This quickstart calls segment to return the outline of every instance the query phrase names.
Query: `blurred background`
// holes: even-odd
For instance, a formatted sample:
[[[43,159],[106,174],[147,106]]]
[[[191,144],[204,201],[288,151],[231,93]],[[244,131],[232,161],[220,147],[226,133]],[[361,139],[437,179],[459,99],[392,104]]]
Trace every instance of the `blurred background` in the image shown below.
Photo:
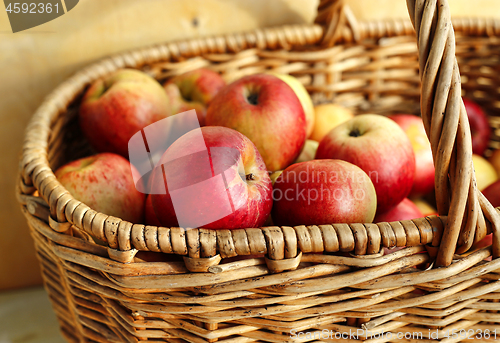
[[[157,43],[194,37],[251,30],[257,28],[288,24],[304,24],[313,22],[319,0],[105,0],[80,0],[77,6],[65,15],[45,24],[17,33],[12,32],[4,5],[0,5],[0,150],[0,290],[9,290],[41,285],[41,278],[28,227],[16,201],[14,189],[24,130],[30,118],[43,99],[60,83],[81,68],[104,57],[120,52]],[[347,0],[357,19],[408,18],[405,0]],[[500,10],[500,0],[449,0],[453,16],[492,16]],[[6,299],[0,292],[0,323],[10,311],[5,307]],[[2,329],[0,324],[0,343],[4,343],[2,336]]]

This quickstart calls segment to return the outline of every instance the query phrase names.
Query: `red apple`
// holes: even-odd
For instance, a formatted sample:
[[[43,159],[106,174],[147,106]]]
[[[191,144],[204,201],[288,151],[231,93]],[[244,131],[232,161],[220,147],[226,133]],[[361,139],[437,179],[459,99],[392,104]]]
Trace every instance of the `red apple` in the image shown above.
[[[205,126],[206,109],[215,96],[226,84],[223,78],[217,73],[211,70],[204,68],[200,68],[174,77],[164,84],[165,91],[169,97],[173,114],[184,112],[191,109],[195,109],[201,126]]]
[[[411,197],[418,197],[426,194],[430,192],[434,189],[435,169],[433,161],[432,150],[421,118],[417,116],[409,114],[396,114],[388,117],[393,120],[404,130],[410,141],[415,154],[415,176],[412,189],[409,195]]]
[[[86,92],[81,103],[79,114],[79,120],[81,128],[91,145],[99,152],[113,152],[128,158],[128,142],[132,136],[146,126],[171,115],[168,97],[159,83],[151,77],[140,71],[129,69],[123,69],[115,72],[102,79],[95,81]]]
[[[493,238],[493,234],[491,233],[487,235],[482,239],[482,240],[474,244],[474,245],[471,250],[476,249],[478,249],[492,245]],[[491,256],[490,258],[487,260],[491,260]]]
[[[223,88],[214,98],[207,111],[206,124],[213,126],[224,126],[237,130],[249,138],[257,147],[267,167],[271,171],[284,169],[298,157],[306,140],[306,120],[303,108],[297,96],[291,87],[274,75],[264,74],[256,74],[244,77]]]
[[[145,207],[144,212],[145,220],[144,220],[146,225],[159,226],[161,226],[161,224],[157,218],[152,205],[152,200],[151,196],[148,195],[145,202]]]
[[[78,200],[95,210],[134,223],[141,223],[143,218],[145,195],[136,189],[132,173],[137,171],[124,157],[111,153],[102,153],[71,162],[59,168],[55,174],[61,184]]]
[[[304,225],[342,223],[371,223],[375,215],[377,205],[375,188],[367,174],[357,166],[341,160],[314,160],[306,162],[294,164],[285,169],[277,179],[274,185],[273,194],[274,201],[272,213],[273,222],[277,225]]]
[[[463,100],[467,113],[470,125],[471,132],[472,136],[472,148],[474,154],[482,155],[488,146],[489,141],[491,133],[491,130],[487,116],[479,105],[473,101],[464,97]]]
[[[141,178],[142,183],[136,180],[136,184],[141,184],[148,187],[138,189],[144,193],[149,194],[151,189],[150,184],[151,176],[155,165],[157,164],[168,147],[184,134],[195,129],[199,129],[199,121],[195,110],[189,110],[189,111],[176,114],[158,121],[145,127],[131,137],[128,144],[129,160],[137,169]]]
[[[497,180],[497,181],[491,184],[483,190],[482,191],[483,195],[488,199],[493,206],[494,207],[500,207],[500,180]]]
[[[255,145],[244,135],[232,129],[221,127],[204,127],[189,132],[178,139],[165,152],[154,170],[152,178],[152,204],[157,217],[162,225],[167,227],[178,226],[189,228],[202,227],[212,229],[230,229],[262,226],[270,214],[272,203],[272,185],[264,163]]]
[[[374,220],[375,223],[384,222],[391,222],[396,221],[409,220],[423,217],[422,213],[419,209],[412,201],[407,198],[405,198],[397,205],[388,211],[383,213],[377,214]]]
[[[415,169],[415,157],[410,141],[402,129],[392,120],[380,115],[364,114],[356,117],[338,126],[329,132],[320,143],[316,155],[316,159],[341,159],[352,163],[358,166],[368,174],[374,184],[377,195],[377,213],[382,213],[392,208],[408,196],[413,184]]]

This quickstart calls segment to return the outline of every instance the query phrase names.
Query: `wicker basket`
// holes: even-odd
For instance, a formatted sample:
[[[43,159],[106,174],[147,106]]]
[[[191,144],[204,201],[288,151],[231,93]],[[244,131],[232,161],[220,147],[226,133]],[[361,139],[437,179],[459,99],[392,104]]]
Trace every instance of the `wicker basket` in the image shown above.
[[[469,124],[462,102],[458,60],[465,94],[480,103],[490,113],[492,126],[498,125],[500,73],[500,20],[464,19],[454,21],[456,43],[446,0],[408,0],[412,21],[417,26],[419,50],[410,21],[356,22],[348,7],[338,0],[321,1],[315,25],[288,26],[245,33],[176,42],[114,56],[82,70],[53,91],[36,112],[27,129],[18,182],[18,198],[31,230],[48,292],[65,337],[72,342],[254,342],[313,341],[426,342],[434,340],[457,342],[474,333],[475,342],[500,340],[500,244],[500,216],[476,188],[472,165]],[[56,181],[53,171],[66,162],[90,153],[76,121],[80,96],[92,81],[124,66],[142,69],[160,80],[203,66],[220,72],[227,81],[269,69],[293,75],[303,82],[317,103],[331,98],[359,112],[390,113],[401,111],[421,113],[432,145],[436,168],[436,199],[440,215],[392,223],[253,228],[234,231],[153,227],[128,222],[95,211],[75,199]],[[178,261],[147,262],[139,256],[144,251],[178,254]],[[477,249],[475,244],[492,231],[494,245]],[[229,260],[235,255],[266,254],[264,258]],[[384,257],[381,247],[407,247]],[[93,243],[91,235],[107,242],[108,247]],[[489,146],[494,150],[499,145],[496,132]]]

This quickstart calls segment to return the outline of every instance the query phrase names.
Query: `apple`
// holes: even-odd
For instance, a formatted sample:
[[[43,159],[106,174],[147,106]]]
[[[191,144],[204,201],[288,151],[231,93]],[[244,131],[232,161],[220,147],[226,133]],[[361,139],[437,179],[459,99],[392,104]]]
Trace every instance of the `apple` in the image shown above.
[[[354,116],[353,112],[347,108],[344,107],[337,104],[329,103],[321,104],[315,107],[315,119],[314,128],[312,133],[310,139],[320,142],[332,129],[348,120],[352,119]]]
[[[286,83],[292,88],[302,104],[306,119],[306,137],[310,137],[314,127],[315,121],[315,110],[310,95],[300,81],[296,78],[290,75],[272,72],[269,73],[279,78]]]
[[[207,111],[206,124],[210,126],[222,126],[234,129],[240,132],[250,139],[257,147],[269,171],[282,170],[292,163],[299,155],[306,140],[306,119],[303,108],[298,98],[290,86],[274,75],[264,74],[255,74],[241,78],[222,89],[214,98]]]
[[[419,209],[423,216],[437,215],[438,213],[436,209],[430,204],[428,202],[424,200],[419,198],[420,199],[412,199],[412,201],[417,207]]]
[[[145,219],[144,221],[146,225],[159,226],[161,226],[161,224],[157,218],[152,205],[152,199],[150,195],[148,195],[146,199],[145,204],[144,215]]]
[[[498,176],[500,176],[500,150],[494,150],[492,154],[488,159],[488,161],[492,164],[496,171]]]
[[[470,126],[472,137],[472,149],[474,154],[482,155],[488,146],[489,141],[491,133],[491,130],[487,116],[482,109],[478,104],[471,100],[466,98],[462,98],[466,109]]]
[[[276,180],[283,171],[284,170],[278,170],[280,171],[269,172],[269,173],[270,178],[273,186],[276,181]]]
[[[172,114],[168,98],[160,84],[154,79],[141,71],[129,69],[122,69],[94,82],[86,92],[83,98],[79,111],[79,121],[82,131],[93,148],[99,152],[113,152],[128,158],[128,142],[133,135],[145,127]]]
[[[415,170],[415,157],[410,141],[402,129],[392,120],[384,116],[371,114],[363,114],[355,117],[331,130],[320,143],[316,155],[316,159],[341,159],[357,165],[369,175],[375,187],[377,194],[377,212],[382,213],[388,211],[408,196],[413,185]]]
[[[487,198],[494,208],[495,207],[500,207],[500,180],[497,180],[482,190],[483,195]]]
[[[119,155],[111,153],[102,153],[73,161],[57,169],[55,175],[59,181],[70,193],[74,198],[84,203],[91,208],[102,213],[120,218],[133,223],[141,223],[143,218],[145,199],[145,195],[137,190],[134,181],[132,173],[137,171],[126,159]]]
[[[471,250],[479,249],[485,247],[492,245],[493,238],[493,234],[491,233],[487,235],[486,235],[482,240],[474,244],[472,248],[471,246]],[[491,255],[487,260],[491,261]]]
[[[164,88],[170,100],[173,114],[184,112],[191,109],[195,109],[201,126],[205,126],[206,109],[215,96],[226,84],[224,80],[217,72],[205,68],[201,68],[178,75],[169,80],[164,84]]]
[[[262,226],[270,214],[272,203],[272,185],[264,163],[255,145],[241,133],[225,127],[204,127],[190,131],[177,139],[164,153],[153,172],[152,179],[152,205],[157,218],[163,226],[192,228],[203,227],[209,229],[230,229]]]
[[[410,199],[406,198],[394,207],[388,211],[376,215],[374,221],[375,223],[386,222],[392,222],[396,221],[409,220],[423,217],[424,216],[418,207]]]
[[[360,168],[348,162],[337,160],[314,160],[306,162],[294,164],[285,169],[277,179],[274,185],[273,194],[274,202],[272,212],[273,222],[277,225],[309,225],[339,223],[371,223],[376,213],[377,199],[374,185],[366,173]]]
[[[389,118],[395,121],[404,131],[408,137],[414,150],[415,158],[415,176],[412,189],[409,195],[411,197],[418,197],[426,194],[430,192],[434,189],[435,171],[431,146],[426,133],[422,119],[417,116],[409,114],[398,114],[389,116]]]
[[[132,136],[128,144],[129,160],[137,169],[141,177],[142,185],[148,186],[139,190],[146,194],[150,194],[150,180],[154,167],[168,147],[184,134],[192,130],[200,127],[196,111],[192,109],[186,112],[179,113],[163,119],[147,126]]]
[[[312,140],[307,139],[309,140],[306,140],[305,144],[300,154],[296,160],[295,159],[295,163],[297,163],[309,161],[314,159],[318,146],[319,146],[319,142]]]
[[[475,172],[477,187],[481,192],[483,190],[491,184],[498,180],[498,176],[496,171],[492,164],[487,161],[486,159],[479,155],[473,154],[472,157]]]

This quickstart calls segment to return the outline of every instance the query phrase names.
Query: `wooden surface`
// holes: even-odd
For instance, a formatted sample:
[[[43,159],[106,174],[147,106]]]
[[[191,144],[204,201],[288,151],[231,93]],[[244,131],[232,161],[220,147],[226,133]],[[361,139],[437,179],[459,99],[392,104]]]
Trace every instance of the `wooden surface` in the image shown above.
[[[45,96],[61,82],[80,68],[107,55],[141,46],[177,39],[196,36],[248,30],[258,27],[298,23],[312,22],[316,12],[317,0],[151,0],[145,1],[123,0],[82,0],[74,9],[56,20],[26,31],[13,34],[2,6],[0,12],[0,148],[0,224],[0,289],[11,288],[41,283],[39,271],[26,224],[14,196],[14,181],[16,176],[19,153],[26,124]],[[356,16],[361,19],[379,19],[385,17],[407,17],[405,0],[348,0]],[[452,0],[451,5],[453,15],[495,15],[500,7],[498,0]]]
[[[352,10],[358,20],[375,20],[387,18],[398,18],[409,19],[407,7],[405,0],[345,0]],[[473,1],[467,0],[448,0],[452,17],[460,16],[475,17],[481,16],[484,17],[496,17],[500,16],[500,1],[496,0],[477,0]]]
[[[0,343],[62,343],[66,342],[60,333],[59,329],[59,325],[51,306],[47,293],[42,287],[38,287],[20,290],[0,292]]]

